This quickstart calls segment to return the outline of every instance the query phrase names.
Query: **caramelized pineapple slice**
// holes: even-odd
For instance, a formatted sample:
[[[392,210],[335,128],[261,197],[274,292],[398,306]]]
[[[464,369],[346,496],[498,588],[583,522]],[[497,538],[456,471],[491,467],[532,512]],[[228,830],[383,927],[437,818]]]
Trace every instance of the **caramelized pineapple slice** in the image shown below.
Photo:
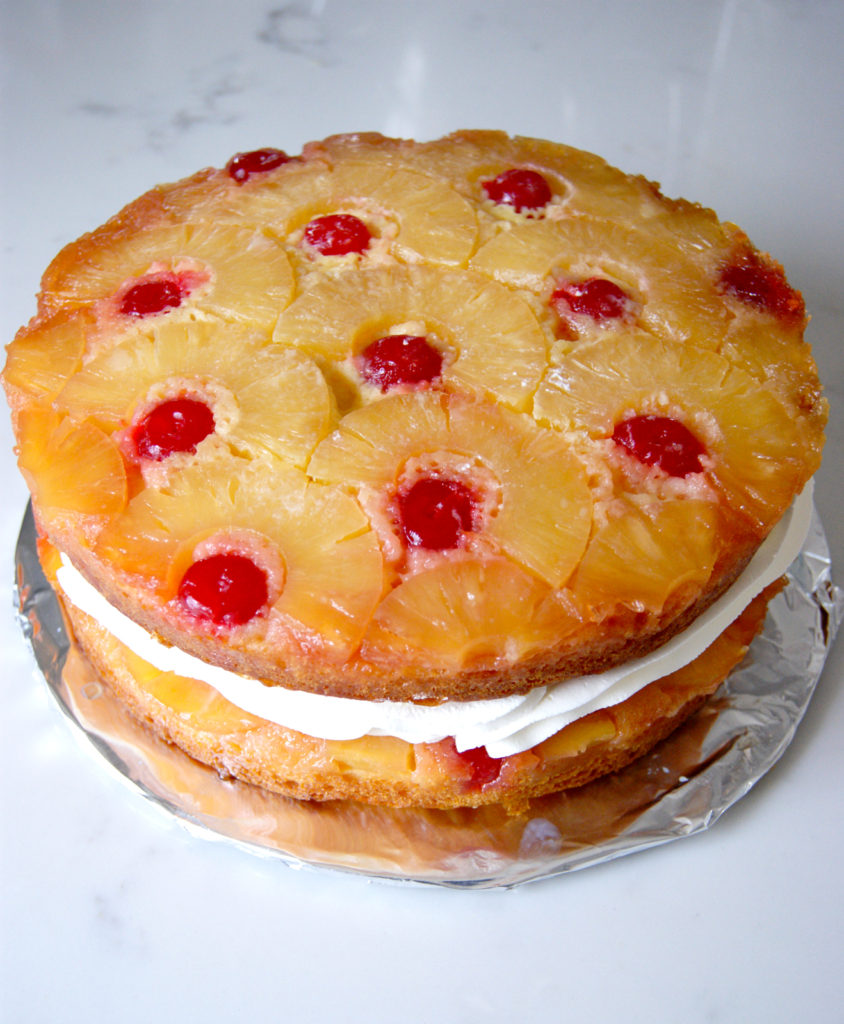
[[[97,553],[125,571],[148,578],[150,585],[161,587],[164,600],[173,597],[183,574],[201,545],[218,543],[259,553],[269,544],[267,563],[281,559],[272,614],[283,632],[296,632],[301,641],[322,645],[329,656],[345,657],[356,644],[384,587],[382,559],[374,534],[356,502],[338,489],[310,483],[302,472],[271,458],[240,459],[228,457],[193,464],[174,477],[167,489],[141,491],[99,537]]]
[[[141,314],[123,312],[121,303],[133,287],[164,275],[175,276],[178,295],[171,296],[170,305],[150,313],[163,312],[214,316],[271,331],[280,310],[288,304],[294,291],[294,277],[288,258],[280,245],[253,228],[229,224],[179,224],[161,223],[114,235],[104,231],[88,234],[62,251],[48,269],[42,281],[42,304],[47,308],[86,306],[107,299],[109,308],[100,312],[119,327],[146,318]]]
[[[560,605],[556,615],[549,615],[550,586],[505,559],[483,561],[464,559],[439,565],[403,580],[379,605],[360,649],[364,659],[389,665],[406,659],[415,664],[455,670],[513,663],[559,640],[579,623],[577,616]]]
[[[68,379],[81,365],[86,343],[87,320],[81,316],[61,313],[39,324],[21,329],[7,349],[7,361],[1,377],[11,405],[15,408],[33,399],[49,400],[55,397]]]
[[[392,267],[344,275],[316,283],[308,292],[297,298],[279,319],[274,334],[275,343],[297,347],[322,360],[343,361],[357,354],[370,342],[408,322],[421,322],[425,331],[444,352],[443,383],[495,396],[514,409],[525,409],[547,364],[548,342],[529,304],[506,288],[477,275],[464,272],[445,272],[423,267]]]
[[[331,759],[336,770],[357,775],[370,775],[382,780],[386,778],[400,782],[406,782],[415,767],[414,745],[392,736],[364,736],[350,741],[325,740],[325,753]]]
[[[582,466],[557,433],[537,427],[531,419],[484,402],[431,392],[388,397],[346,415],[336,430],[317,446],[307,470],[313,478],[333,483],[345,483],[392,494],[409,464],[429,462],[436,475],[448,474],[449,465],[465,465],[470,482],[474,471],[490,473],[500,494],[482,526],[482,537],[553,586],[561,586],[579,561],[589,535],[593,503]],[[479,475],[479,490],[490,489]]]
[[[763,534],[768,531],[819,464],[822,435],[816,421],[796,408],[788,408],[769,392],[760,389],[756,379],[713,352],[667,344],[645,333],[619,334],[572,347],[548,373],[536,395],[535,414],[563,430],[586,430],[592,438],[611,438],[616,425],[631,414],[663,414],[682,421],[707,449],[702,468],[733,508],[745,514]]]
[[[303,467],[317,441],[328,432],[334,411],[328,387],[316,364],[302,352],[269,347],[261,334],[213,321],[180,323],[160,322],[150,335],[133,336],[90,362],[69,381],[58,396],[56,404],[79,418],[90,416],[108,431],[128,426],[137,410],[143,411],[159,399],[187,393],[207,402],[215,414],[216,434],[237,452],[272,453]]]
[[[78,423],[44,406],[32,405],[20,412],[17,421],[19,453],[19,466],[33,495],[33,500],[42,518],[71,515],[107,518],[118,514],[126,503],[128,490],[126,473],[122,456],[113,441],[93,423],[86,421]]]
[[[823,432],[829,410],[818,379],[817,368],[809,345],[802,343],[802,325],[786,322],[779,318],[767,317],[764,327],[760,329],[758,315],[751,313],[732,322],[719,352],[732,363],[749,373],[768,389],[774,392],[787,407],[793,408],[798,416],[804,418],[811,432]]]
[[[512,168],[528,168],[545,177],[552,191],[552,203],[564,205],[566,213],[618,218],[629,214],[631,204],[653,203],[655,187],[642,178],[631,177],[612,167],[598,156],[560,144],[538,139],[507,135],[504,131],[458,131],[439,140],[409,146],[398,140],[384,140],[378,136],[337,136],[319,144],[319,151],[327,154],[328,159],[339,159],[353,147],[355,155],[397,166],[411,167],[428,174],[443,177],[475,201],[485,199],[482,182]]]
[[[712,503],[690,499],[685,501],[652,502],[642,507],[626,499],[614,511],[614,515],[594,533],[572,581],[572,588],[586,605],[606,607],[621,604],[659,613],[673,595],[684,588],[701,588],[710,577],[718,552],[716,536],[718,512]]]
[[[469,266],[504,283],[528,288],[538,293],[547,292],[549,280],[585,280],[595,277],[606,277],[618,284],[637,304],[637,320],[641,326],[668,340],[683,342],[690,341],[707,348],[717,347],[728,323],[728,310],[713,288],[709,273],[671,246],[639,231],[614,222],[581,218],[528,221],[496,234],[476,253]]]
[[[228,188],[223,196],[213,194],[206,208],[201,202],[193,211],[194,216],[233,220],[261,226],[278,239],[286,240],[313,218],[343,210],[357,214],[379,232],[379,228],[391,235],[388,248],[393,256],[410,262],[423,261],[448,266],[465,266],[476,245],[478,227],[474,207],[442,179],[405,168],[390,166],[376,159],[343,159],[331,168],[322,161],[290,162],[270,178],[249,183],[236,191]]]
[[[158,669],[121,644],[120,653],[138,686],[155,699],[177,714],[179,718],[205,733],[221,736],[244,732],[262,725],[262,720],[230,703],[208,684],[201,681]]]

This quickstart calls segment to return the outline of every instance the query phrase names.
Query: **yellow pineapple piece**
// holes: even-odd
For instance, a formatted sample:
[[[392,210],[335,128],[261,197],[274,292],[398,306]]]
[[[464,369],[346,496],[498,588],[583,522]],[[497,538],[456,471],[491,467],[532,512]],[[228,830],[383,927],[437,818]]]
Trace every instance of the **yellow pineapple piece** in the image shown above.
[[[618,731],[610,714],[604,710],[600,710],[570,724],[540,744],[536,751],[544,761],[550,762],[576,756],[597,743],[605,743],[614,739]]]
[[[802,342],[803,324],[790,323],[769,317],[762,330],[756,317],[750,315],[734,319],[720,349],[720,353],[732,363],[749,373],[777,395],[786,406],[797,410],[811,432],[820,434],[824,430],[829,406],[823,396],[810,346]]]
[[[307,471],[315,479],[374,489],[386,496],[393,494],[408,466],[416,465],[424,475],[426,460],[434,475],[448,475],[449,467],[464,466],[470,481],[474,472],[490,472],[500,492],[496,507],[485,517],[481,537],[554,586],[561,586],[581,558],[591,526],[592,500],[582,465],[556,433],[538,427],[527,417],[514,414],[492,404],[429,392],[389,397],[345,415],[336,430],[316,447]],[[478,489],[487,491],[487,483],[479,476]]]
[[[585,604],[593,607],[626,604],[636,609],[660,612],[672,596],[682,588],[692,588],[693,592],[704,585],[710,577],[718,553],[717,540],[718,510],[712,503],[691,499],[682,501],[653,502],[640,506],[626,499],[614,510],[614,515],[594,533],[572,581],[572,587]]]
[[[126,504],[128,489],[125,467],[118,448],[106,434],[90,421],[77,423],[44,406],[32,405],[20,412],[17,421],[20,469],[27,481],[40,515],[47,518],[71,514],[106,518],[117,514]]]
[[[191,315],[210,315],[271,330],[279,311],[289,303],[294,291],[294,277],[287,255],[279,244],[253,228],[229,224],[179,224],[163,223],[124,232],[115,238],[103,231],[86,236],[64,250],[48,269],[42,281],[42,304],[47,308],[83,306],[114,297],[134,281],[150,273],[183,270],[196,274],[200,282],[170,315],[187,312]]]
[[[669,245],[644,232],[614,222],[585,218],[527,221],[495,235],[473,256],[470,266],[506,284],[524,287],[539,293],[552,291],[556,280],[582,280],[603,276],[617,284],[637,303],[637,323],[667,340],[695,343],[707,348],[717,347],[728,323],[728,309],[712,287],[710,273]]]
[[[415,767],[414,745],[390,736],[365,736],[349,741],[325,740],[325,751],[334,763],[334,767],[342,771],[391,779],[406,780]]]
[[[319,439],[327,433],[333,417],[332,399],[326,382],[315,363],[305,353],[268,346],[263,335],[214,321],[198,322],[164,322],[159,322],[149,335],[135,335],[91,361],[70,379],[57,398],[56,405],[79,418],[92,417],[107,431],[127,426],[136,410],[143,411],[149,402],[188,393],[207,399],[215,414],[216,433],[237,452],[269,452],[302,466]]]
[[[673,200],[662,196],[657,185],[640,176],[626,174],[594,154],[545,140],[480,130],[460,131],[435,141],[417,144],[370,134],[336,136],[308,147],[315,157],[329,162],[352,159],[372,160],[394,167],[412,168],[447,181],[449,185],[482,207],[482,237],[488,234],[489,222],[503,219],[517,224],[529,220],[587,217],[624,224],[641,215],[647,218],[650,229],[672,247],[694,255],[702,251],[723,252],[730,234],[712,211],[684,200]],[[545,177],[553,196],[547,210],[525,216],[490,203],[483,189],[483,182],[515,167],[532,169]]]
[[[559,640],[580,623],[572,612],[566,617],[561,606],[556,617],[548,616],[550,586],[505,559],[486,560],[463,559],[446,563],[404,579],[378,606],[361,647],[362,657],[373,662],[391,665],[404,658],[413,663],[452,671],[512,663]]]
[[[33,399],[49,400],[55,397],[68,379],[81,365],[86,343],[87,320],[79,315],[69,315],[62,313],[32,327],[23,328],[8,347],[6,364],[2,376],[4,386],[13,408]]]
[[[324,161],[291,162],[270,177],[226,190],[224,194],[212,194],[207,203],[195,206],[191,215],[258,225],[283,242],[315,217],[341,211],[351,212],[377,229],[379,224],[395,233],[388,247],[393,256],[411,262],[420,261],[450,266],[464,266],[475,247],[478,230],[476,214],[472,205],[443,180],[408,169],[392,167],[376,159],[345,159],[330,167]]]
[[[760,389],[756,379],[712,351],[666,344],[643,332],[611,336],[572,347],[548,373],[536,395],[535,415],[564,430],[585,430],[594,439],[610,438],[617,423],[635,413],[665,415],[681,420],[705,446],[704,472],[724,494],[729,504],[746,515],[764,533],[771,527],[818,466],[822,439],[818,424],[799,409],[786,407],[773,394]]]
[[[201,681],[158,669],[140,657],[124,645],[120,643],[120,654],[138,686],[172,711],[201,731],[222,735],[261,725],[262,720],[233,705],[209,685]]]
[[[430,163],[457,178],[465,178],[473,184],[472,193],[478,197],[480,183],[512,167],[525,167],[540,172],[548,181],[553,193],[551,207],[545,215],[551,219],[585,217],[625,224],[643,215],[655,234],[662,234],[668,243],[689,253],[722,249],[725,243],[725,229],[713,211],[687,201],[665,198],[657,185],[640,175],[628,175],[593,153],[545,140],[487,131],[461,131],[419,147],[419,162],[423,170]]]
[[[644,179],[625,175],[595,155],[563,145],[539,139],[507,135],[504,131],[458,131],[439,140],[409,146],[398,140],[383,140],[377,136],[336,136],[319,145],[319,151],[325,151],[330,159],[339,159],[350,150],[368,158],[376,153],[381,160],[395,166],[413,167],[427,174],[442,176],[474,201],[485,200],[482,183],[509,169],[516,167],[533,169],[543,175],[551,187],[553,195],[552,204],[563,204],[567,215],[587,213],[594,216],[615,217],[629,214],[630,205],[652,201],[656,189]]]
[[[409,321],[422,323],[425,329],[445,350],[443,381],[447,385],[493,395],[515,409],[525,409],[546,366],[548,342],[528,302],[504,287],[475,274],[421,267],[392,267],[349,274],[317,282],[280,316],[273,337],[277,344],[299,347],[320,360],[344,361],[357,353],[370,342]]]
[[[357,503],[340,490],[311,483],[301,471],[270,458],[243,459],[228,457],[194,463],[175,476],[164,490],[147,489],[138,494],[98,538],[97,553],[124,570],[147,578],[166,600],[174,595],[182,574],[200,545],[231,540],[236,547],[243,544],[259,552],[265,544],[282,564],[273,613],[284,635],[292,631],[303,641],[323,647],[326,655],[346,656],[356,644],[383,589],[383,563],[377,541]]]

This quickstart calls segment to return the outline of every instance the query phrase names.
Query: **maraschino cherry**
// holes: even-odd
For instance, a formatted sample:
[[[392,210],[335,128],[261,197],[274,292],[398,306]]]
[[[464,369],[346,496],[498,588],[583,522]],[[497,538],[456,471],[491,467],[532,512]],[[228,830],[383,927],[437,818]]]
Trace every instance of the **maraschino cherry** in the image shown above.
[[[372,236],[366,225],[358,218],[350,214],[331,214],[316,218],[308,223],[305,228],[303,237],[305,244],[324,256],[335,256],[364,252],[369,246]]]
[[[178,589],[178,598],[187,611],[197,618],[220,626],[231,627],[244,624],[259,614],[266,605],[269,597],[266,573],[248,557],[234,552],[224,552],[197,560],[185,572]]]
[[[525,168],[512,168],[503,172],[493,179],[482,182],[482,186],[489,199],[496,203],[510,206],[517,212],[538,210],[543,208],[552,200],[552,191],[545,178],[538,172]]]
[[[156,314],[180,306],[184,296],[182,283],[176,274],[156,274],[140,279],[126,291],[121,300],[119,309],[122,314],[133,317],[139,317]]]
[[[442,370],[442,353],[423,336],[400,334],[383,336],[369,344],[360,354],[361,376],[369,383],[379,387],[383,393],[396,386],[427,383],[439,378]]]
[[[581,281],[569,282],[558,287],[551,295],[551,305],[563,319],[570,314],[589,316],[598,323],[624,317],[630,309],[630,298],[624,290],[614,283],[606,279],[596,277]]]
[[[503,759],[490,756],[485,747],[481,746],[457,753],[459,757],[473,769],[470,781],[472,786],[481,787],[495,781],[500,775]]]
[[[723,292],[734,296],[750,306],[785,319],[801,319],[805,314],[804,302],[799,292],[792,288],[779,267],[765,263],[754,253],[747,253],[740,261],[726,266],[720,272],[719,283]]]
[[[175,453],[195,452],[198,444],[216,428],[212,410],[201,400],[185,397],[165,401],[156,406],[137,423],[132,432],[132,440],[137,455],[141,458],[161,462]]]
[[[657,467],[673,477],[682,477],[703,471],[701,459],[706,453],[705,447],[685,425],[674,418],[656,415],[637,415],[624,420],[615,426],[612,440],[645,465]]]
[[[431,550],[448,550],[458,546],[464,533],[474,530],[478,501],[469,487],[457,480],[432,477],[423,477],[398,495],[399,526],[409,547]]]
[[[264,148],[246,152],[238,153],[229,160],[225,168],[230,177],[238,183],[242,183],[255,174],[266,172],[286,163],[291,159],[284,151],[273,148]]]

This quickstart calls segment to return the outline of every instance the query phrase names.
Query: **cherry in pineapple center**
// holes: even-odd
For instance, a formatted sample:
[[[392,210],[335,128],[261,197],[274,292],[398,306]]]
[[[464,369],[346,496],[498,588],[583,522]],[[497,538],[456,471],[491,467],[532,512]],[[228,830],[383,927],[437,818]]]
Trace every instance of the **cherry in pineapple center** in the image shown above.
[[[397,501],[399,525],[404,540],[410,547],[441,551],[457,548],[465,534],[477,530],[480,513],[477,495],[462,481],[445,478],[429,477],[419,479],[408,488],[399,492]]]

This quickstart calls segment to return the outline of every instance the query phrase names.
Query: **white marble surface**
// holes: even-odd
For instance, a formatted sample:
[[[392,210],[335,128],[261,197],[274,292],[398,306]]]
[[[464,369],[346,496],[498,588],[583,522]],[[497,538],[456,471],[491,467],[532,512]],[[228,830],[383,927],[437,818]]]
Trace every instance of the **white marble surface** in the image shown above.
[[[130,791],[78,742],[36,677],[11,611],[12,550],[25,501],[5,417],[0,426],[3,543],[0,554],[2,804],[0,808],[0,1020],[11,1022],[283,1019],[298,1022],[446,1022],[567,1020],[653,1022],[825,1022],[841,1018],[844,891],[841,882],[844,704],[841,640],[794,742],[776,769],[716,825],[702,835],[562,878],[509,891],[471,893],[399,887],[326,872],[295,870],[190,836]],[[838,0],[771,0],[584,2],[445,0],[374,2],[0,0],[0,73],[2,77],[0,307],[4,340],[31,315],[39,274],[60,245],[101,221],[148,186],[264,144],[297,151],[304,142],[336,131],[371,129],[429,139],[457,127],[496,127],[568,141],[663,182],[665,190],[710,204],[780,258],[814,314],[810,334],[832,403],[828,451],[816,491],[841,581],[844,549],[841,503],[844,368],[841,242],[844,226],[844,78],[841,71],[844,7]]]

